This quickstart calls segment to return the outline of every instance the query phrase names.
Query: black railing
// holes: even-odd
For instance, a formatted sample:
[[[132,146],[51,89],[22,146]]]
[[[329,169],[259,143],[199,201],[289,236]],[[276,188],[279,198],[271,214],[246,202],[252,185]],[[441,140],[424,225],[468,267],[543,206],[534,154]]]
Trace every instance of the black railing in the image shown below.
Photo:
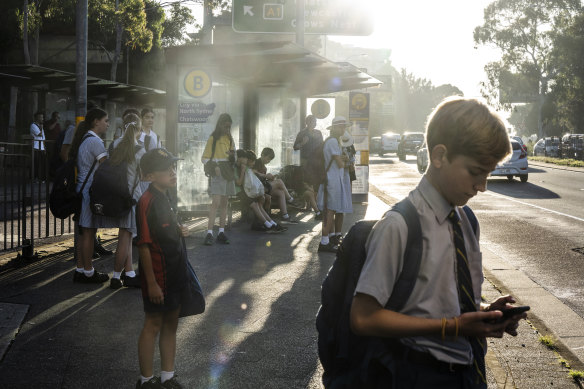
[[[54,141],[31,141],[27,143],[0,143],[0,238],[0,252],[22,249],[25,257],[32,255],[35,245],[40,241],[64,235],[73,232],[73,222],[70,218],[65,220],[57,219],[50,213],[48,200],[51,187],[51,160],[53,153]],[[35,151],[33,144],[38,146],[42,143],[46,151]]]

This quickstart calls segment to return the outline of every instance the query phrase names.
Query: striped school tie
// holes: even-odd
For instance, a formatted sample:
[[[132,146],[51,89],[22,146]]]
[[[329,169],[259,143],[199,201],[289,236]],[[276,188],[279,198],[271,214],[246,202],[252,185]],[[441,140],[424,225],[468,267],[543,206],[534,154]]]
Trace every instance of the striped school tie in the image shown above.
[[[454,234],[454,242],[456,251],[457,273],[457,283],[461,313],[472,312],[476,311],[474,295],[469,267],[459,215],[456,211],[452,210],[447,218],[452,223]],[[486,387],[485,362],[485,339],[476,337],[467,337],[470,343],[472,348],[474,358],[473,363],[475,372],[474,383],[479,387]]]

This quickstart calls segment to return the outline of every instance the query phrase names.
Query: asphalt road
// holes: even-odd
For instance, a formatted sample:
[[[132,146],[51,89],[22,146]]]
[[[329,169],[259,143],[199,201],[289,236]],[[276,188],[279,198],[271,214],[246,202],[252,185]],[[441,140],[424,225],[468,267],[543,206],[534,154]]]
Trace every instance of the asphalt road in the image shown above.
[[[570,307],[580,316],[584,318],[584,297],[581,292],[584,288],[584,202],[584,169],[569,170],[532,165],[529,170],[529,181],[523,184],[516,179],[510,182],[505,178],[491,178],[488,182],[488,190],[472,199],[469,203],[479,218],[481,229],[481,244],[492,250]],[[409,156],[404,163],[393,157],[373,157],[371,161],[370,183],[397,200],[403,197],[416,186],[421,176],[417,171],[415,157]]]

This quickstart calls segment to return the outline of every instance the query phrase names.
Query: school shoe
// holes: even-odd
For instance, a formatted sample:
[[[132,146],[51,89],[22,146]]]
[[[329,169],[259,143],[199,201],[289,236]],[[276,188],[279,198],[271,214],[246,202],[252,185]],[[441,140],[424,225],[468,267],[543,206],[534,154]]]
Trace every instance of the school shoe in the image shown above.
[[[321,211],[319,214],[315,214],[315,218],[313,219],[318,220],[323,220],[323,214]]]
[[[338,246],[329,241],[329,243],[325,245],[326,244],[319,243],[318,252],[326,252],[337,253],[338,249]]]
[[[335,245],[340,246],[342,242],[343,239],[341,235],[335,235],[330,237],[329,238],[330,242],[331,242]]]
[[[141,282],[139,276],[137,275],[133,277],[129,277],[123,272],[120,277],[123,284],[123,286],[128,287],[141,288]]]
[[[222,232],[220,232],[217,237],[216,240],[218,243],[227,244],[231,243],[229,241],[229,240],[226,235]]]
[[[162,383],[162,387],[166,389],[183,389],[184,387],[177,381],[176,376],[173,376],[172,378]]]
[[[165,388],[158,377],[153,377],[148,381],[142,384],[140,379],[138,379],[135,389],[158,389]]]
[[[121,288],[123,285],[123,283],[121,279],[117,278],[111,278],[110,281],[110,289],[116,290]]]
[[[74,271],[73,282],[82,282],[84,281],[80,278],[85,276],[83,272],[77,272],[75,269]]]
[[[281,219],[280,219],[282,223],[291,224],[297,224],[299,223],[297,219],[293,219],[292,217],[288,216],[287,218],[281,217]]]
[[[82,283],[103,283],[109,280],[109,276],[107,274],[98,272],[99,271],[94,271],[94,274],[90,277],[85,276],[85,274],[82,275],[82,277],[79,277],[79,282]]]
[[[212,234],[211,233],[207,233],[207,234],[204,241],[204,245],[210,246],[213,245],[214,241],[214,238]]]
[[[278,226],[273,226],[269,227],[269,228],[264,226],[264,231],[269,234],[275,234],[283,232],[283,230],[280,230],[276,227]]]
[[[277,225],[275,227],[277,231],[282,232],[287,231],[288,229],[288,228],[279,224],[275,224]]]

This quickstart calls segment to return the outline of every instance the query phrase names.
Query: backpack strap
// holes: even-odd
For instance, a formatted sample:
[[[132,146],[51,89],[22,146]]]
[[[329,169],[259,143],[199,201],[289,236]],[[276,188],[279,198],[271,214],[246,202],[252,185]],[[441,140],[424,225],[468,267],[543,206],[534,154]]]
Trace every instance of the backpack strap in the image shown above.
[[[415,207],[409,199],[405,198],[393,206],[392,210],[398,212],[404,217],[408,230],[408,235],[402,270],[394,287],[385,308],[394,311],[399,311],[407,301],[415,285],[419,271],[422,257],[422,234],[419,216]]]
[[[472,227],[473,231],[475,235],[477,234],[478,224],[478,220],[476,216],[472,210],[468,205],[464,205],[463,209]]]
[[[85,187],[89,177],[91,176],[91,174],[93,171],[97,162],[97,159],[95,159],[86,177],[85,178],[81,188],[80,189],[79,193],[82,193],[84,188]],[[85,134],[81,141],[80,146],[84,141],[90,137],[94,136],[90,134]]]

